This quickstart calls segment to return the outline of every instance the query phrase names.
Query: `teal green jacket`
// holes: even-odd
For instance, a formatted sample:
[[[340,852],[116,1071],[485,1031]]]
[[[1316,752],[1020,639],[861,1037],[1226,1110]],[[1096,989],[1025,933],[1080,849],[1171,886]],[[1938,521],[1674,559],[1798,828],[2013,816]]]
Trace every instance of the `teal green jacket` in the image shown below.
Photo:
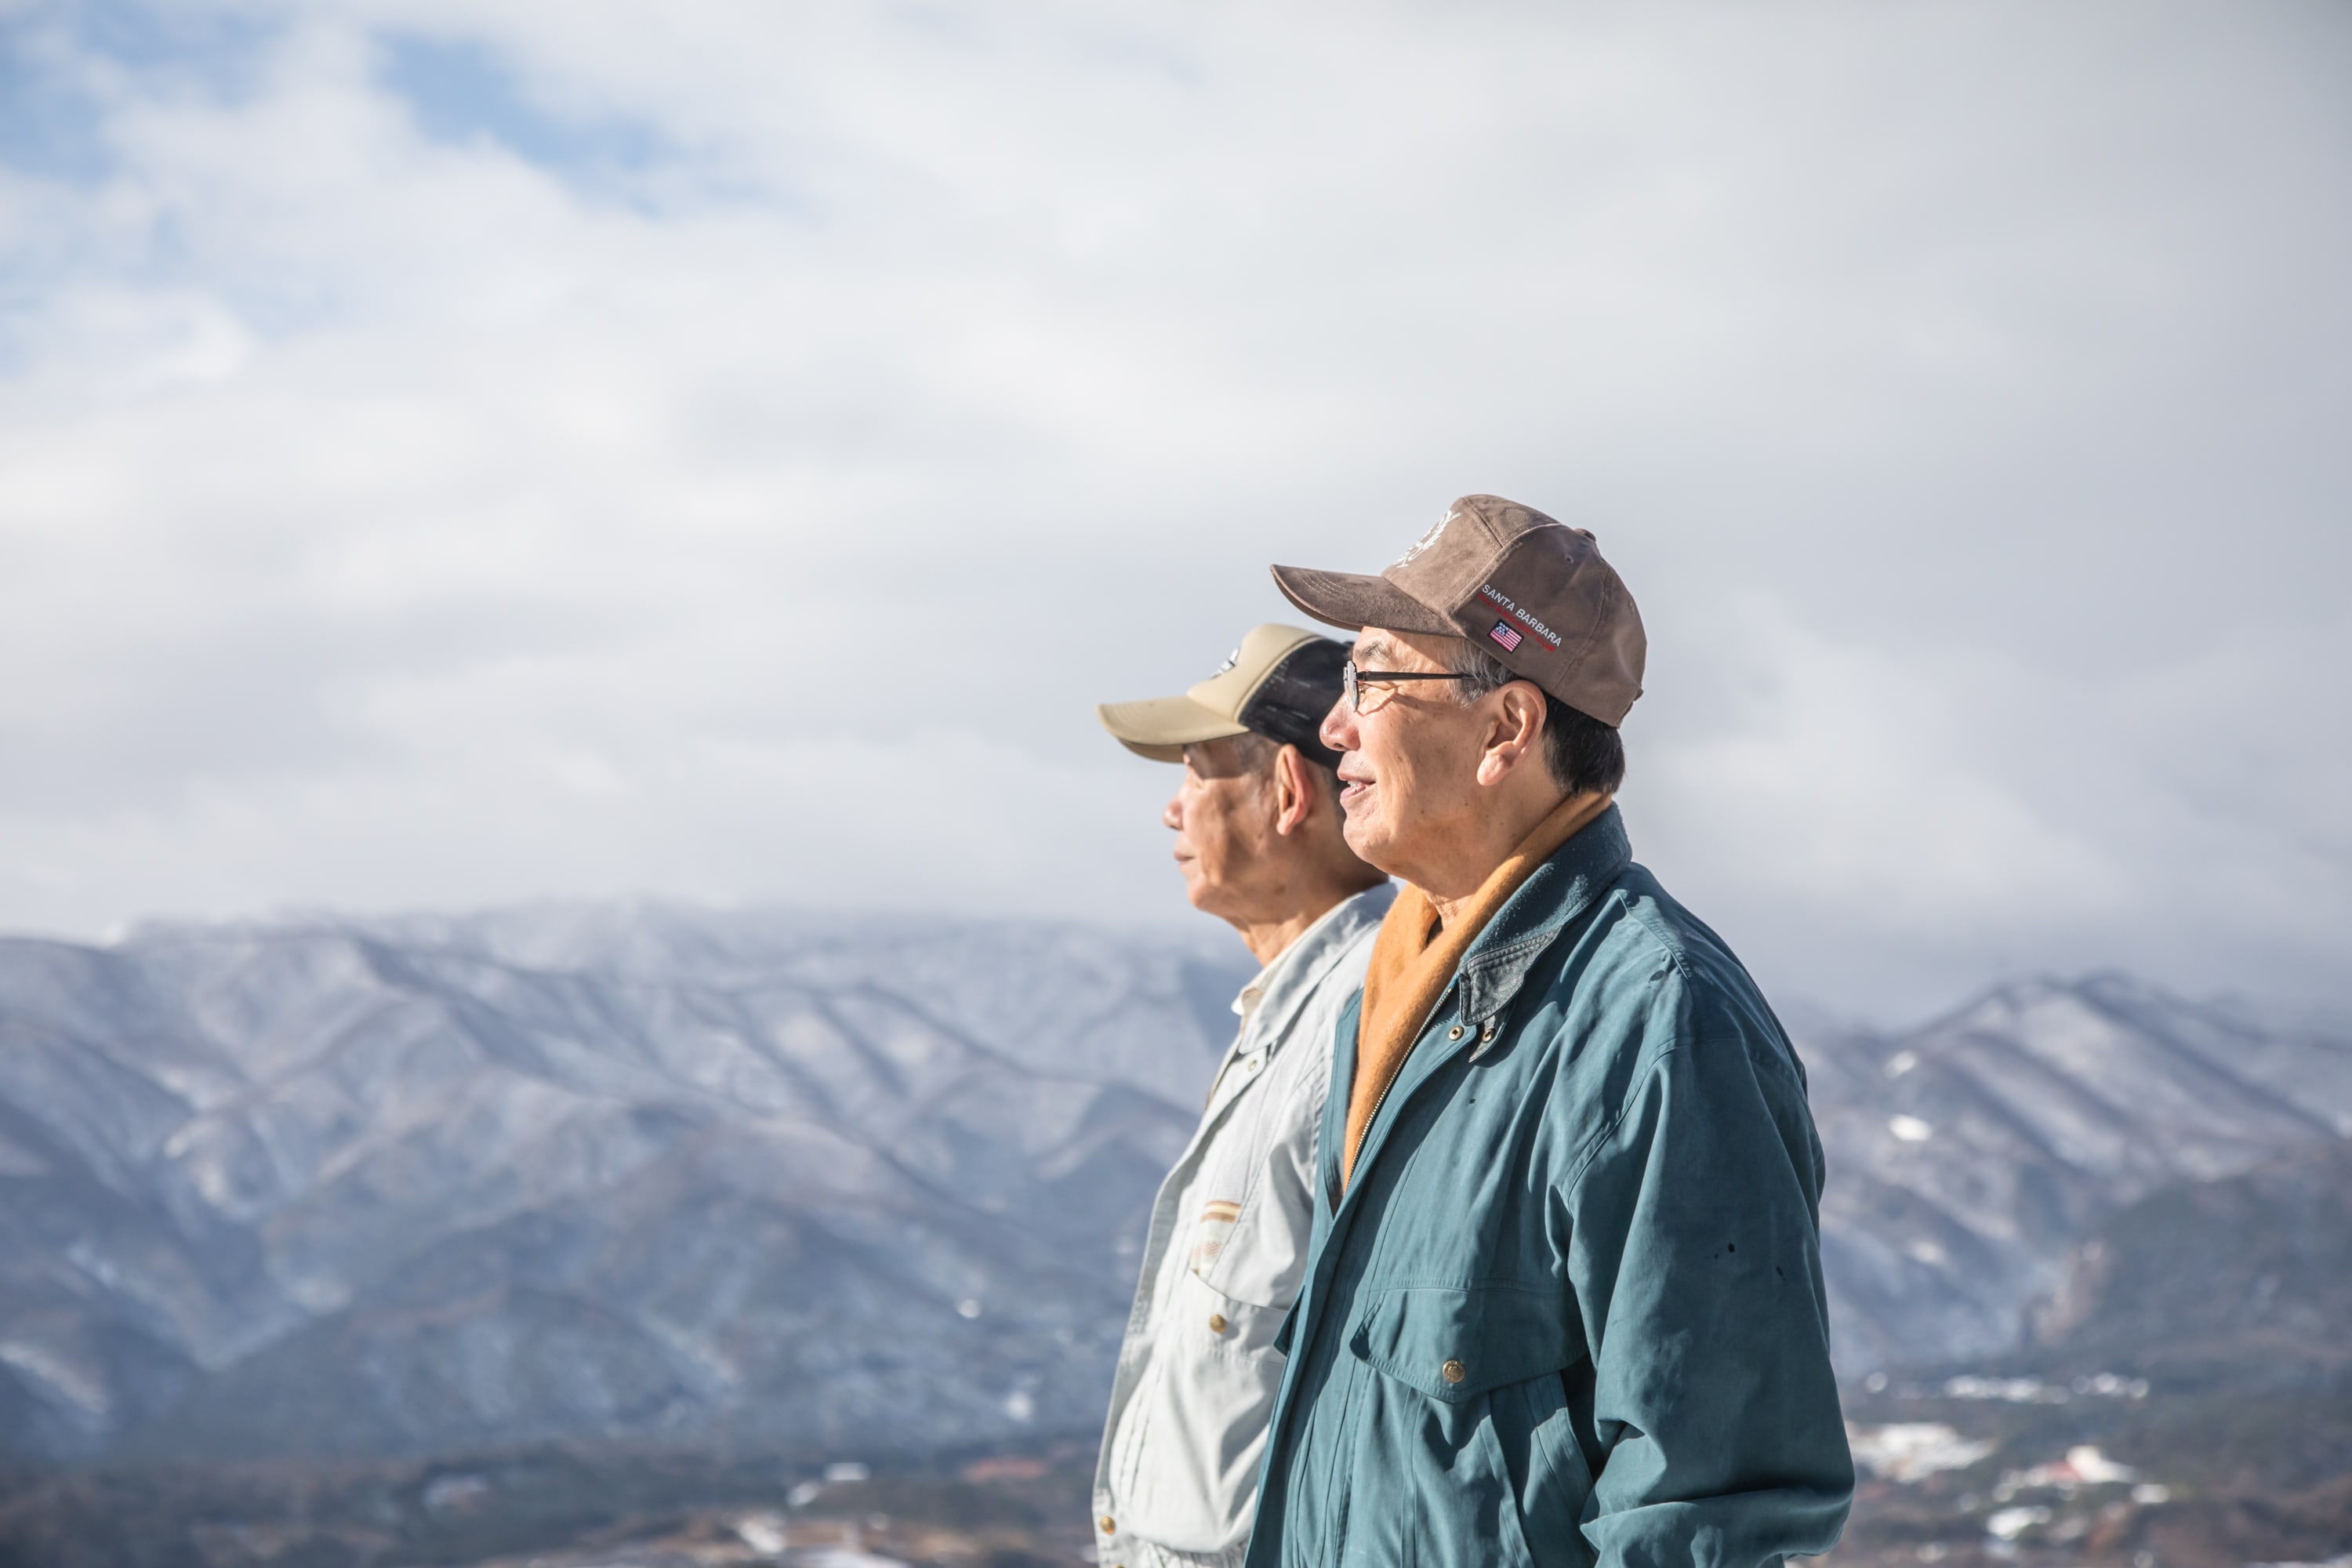
[[[1339,1154],[1353,1069],[1356,1007],[1343,1014],[1319,1145],[1313,1262],[1281,1341],[1290,1358],[1273,1417],[1247,1568],[1549,1568],[1552,1564],[1747,1568],[1834,1545],[1852,1498],[1853,1470],[1831,1366],[1817,1226],[1823,1163],[1797,1056],[1754,984],[1723,942],[1636,865],[1613,807],[1538,868],[1475,942],[1367,1132],[1351,1183],[1339,1197]]]

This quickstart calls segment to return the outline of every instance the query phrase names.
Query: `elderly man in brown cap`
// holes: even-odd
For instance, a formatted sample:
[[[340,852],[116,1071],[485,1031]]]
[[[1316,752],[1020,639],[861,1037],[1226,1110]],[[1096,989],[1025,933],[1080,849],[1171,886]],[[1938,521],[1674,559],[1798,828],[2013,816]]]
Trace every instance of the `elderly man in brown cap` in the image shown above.
[[[1343,836],[1335,752],[1318,740],[1318,728],[1340,694],[1344,646],[1303,628],[1267,624],[1253,629],[1217,671],[1181,695],[1100,707],[1102,723],[1134,752],[1183,768],[1163,816],[1192,905],[1232,924],[1263,968],[1234,1002],[1240,1026],[1214,1078],[1197,1131],[1159,1193],[1115,1381],[1094,1492],[1097,1560],[1107,1568],[1183,1568],[1236,1564],[1249,1535],[1266,1419],[1283,1368],[1272,1341],[1305,1273],[1316,1153],[1338,1014],[1360,985],[1370,940],[1393,894],[1384,878],[1350,850]]]
[[[1377,577],[1275,567],[1276,584],[1306,613],[1360,633],[1321,738],[1339,752],[1349,844],[1406,883],[1380,928],[1360,999],[1343,1015],[1319,1146],[1314,1260],[1282,1340],[1290,1360],[1272,1423],[1249,1568],[1388,1563],[1758,1566],[1836,1542],[1853,1483],[1830,1363],[1818,1237],[1822,1158],[1795,1051],[1728,947],[1635,864],[1613,798],[1625,765],[1617,729],[1639,694],[1646,641],[1633,601],[1589,534],[1496,496],[1468,496]]]

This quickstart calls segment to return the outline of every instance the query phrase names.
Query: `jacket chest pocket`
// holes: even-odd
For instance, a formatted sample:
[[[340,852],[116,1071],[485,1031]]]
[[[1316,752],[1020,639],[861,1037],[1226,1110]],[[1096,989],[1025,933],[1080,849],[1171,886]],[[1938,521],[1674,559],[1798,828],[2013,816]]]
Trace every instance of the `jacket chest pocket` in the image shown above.
[[[1181,1238],[1186,1268],[1202,1282],[1235,1301],[1286,1310],[1298,1289],[1312,1214],[1304,1173],[1314,1150],[1314,1126],[1289,1100],[1294,1087],[1271,1071],[1267,1080],[1254,1084],[1203,1160],[1194,1191],[1198,1195]]]
[[[1567,1374],[1584,1356],[1581,1336],[1565,1289],[1489,1285],[1467,1288],[1394,1288],[1373,1294],[1349,1337],[1349,1350],[1373,1375],[1361,1381],[1343,1563],[1391,1561],[1431,1568],[1493,1564],[1528,1568],[1590,1564],[1594,1555],[1577,1527],[1592,1489],[1591,1472],[1570,1428]]]
[[[1468,1289],[1406,1288],[1381,1291],[1360,1320],[1349,1348],[1374,1369],[1448,1405],[1465,1405],[1493,1389],[1559,1371],[1573,1363],[1582,1354],[1581,1336],[1573,1326],[1564,1289],[1492,1285]]]

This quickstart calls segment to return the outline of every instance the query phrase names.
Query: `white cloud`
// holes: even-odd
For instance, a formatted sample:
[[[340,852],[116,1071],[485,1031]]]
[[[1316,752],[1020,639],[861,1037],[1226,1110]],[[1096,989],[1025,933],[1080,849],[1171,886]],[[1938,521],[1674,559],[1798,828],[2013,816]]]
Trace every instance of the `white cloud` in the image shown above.
[[[102,176],[0,165],[0,924],[91,930],[134,914],[299,901],[367,906],[612,891],[1178,915],[1155,813],[1167,782],[1094,731],[1088,704],[1193,679],[1253,620],[1286,614],[1262,575],[1269,559],[1372,567],[1463,489],[1504,491],[1595,527],[1643,599],[1655,643],[1628,805],[1643,850],[1780,986],[1871,1008],[1926,1007],[2000,968],[2120,962],[2179,983],[2340,997],[2352,874],[2344,819],[2351,471],[2332,435],[2352,387],[2352,124],[2340,92],[2352,25],[2326,6],[1349,8],[664,5],[220,3],[227,32],[182,6],[142,53],[39,5],[0,14],[105,154]],[[429,136],[386,73],[406,38],[471,71]]]

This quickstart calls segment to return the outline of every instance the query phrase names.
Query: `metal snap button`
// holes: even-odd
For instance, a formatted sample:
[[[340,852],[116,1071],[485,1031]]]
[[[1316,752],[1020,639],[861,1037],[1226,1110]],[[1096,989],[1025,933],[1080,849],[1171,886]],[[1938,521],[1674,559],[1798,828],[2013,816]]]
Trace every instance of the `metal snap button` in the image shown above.
[[[1447,1037],[1449,1040],[1459,1040],[1465,1032],[1465,1027],[1458,1024],[1450,1029]]]
[[[1213,1313],[1207,1321],[1212,1333],[1221,1335],[1225,1332],[1228,1326],[1228,1320],[1222,1313]]]
[[[1107,1535],[1115,1533],[1116,1526],[1114,1517],[1108,1515],[1099,1517],[1097,1522],[1100,1531]]]
[[[1466,1376],[1466,1368],[1459,1359],[1447,1359],[1441,1367],[1441,1373],[1446,1382],[1452,1384],[1457,1384],[1463,1382]]]

